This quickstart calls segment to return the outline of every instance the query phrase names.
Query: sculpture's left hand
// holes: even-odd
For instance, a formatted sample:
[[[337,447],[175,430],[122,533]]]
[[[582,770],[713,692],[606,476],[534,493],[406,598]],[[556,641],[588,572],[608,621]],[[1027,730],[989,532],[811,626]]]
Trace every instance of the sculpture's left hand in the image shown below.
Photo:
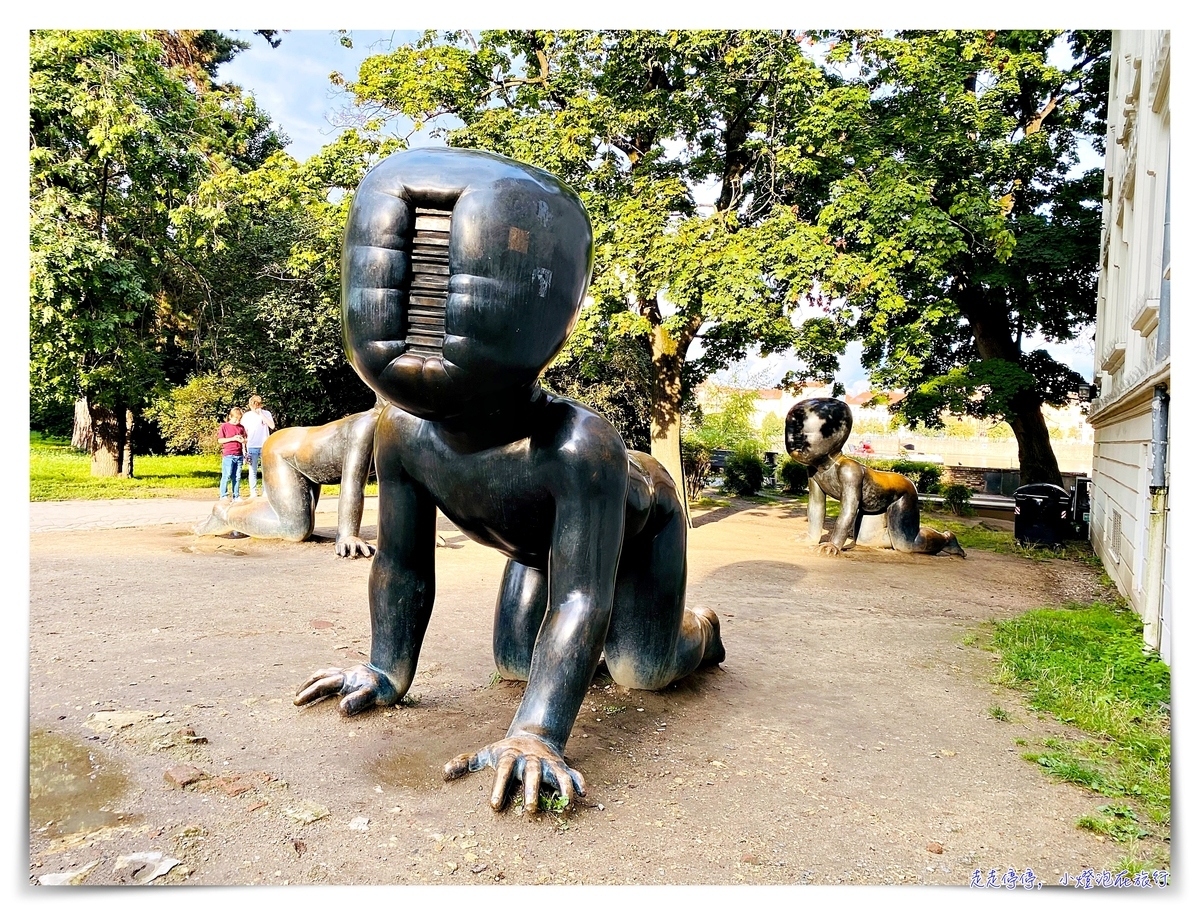
[[[317,671],[302,685],[293,701],[299,707],[330,696],[342,696],[338,710],[347,717],[371,707],[394,705],[399,701],[400,695],[387,676],[381,671],[368,665],[359,664],[349,668],[326,668]]]
[[[338,537],[335,543],[336,556],[354,558],[360,555],[366,557],[372,556],[376,548],[367,542],[355,536]]]
[[[586,785],[581,773],[569,767],[562,756],[538,738],[527,736],[508,737],[472,754],[463,754],[450,761],[444,768],[444,779],[451,780],[487,767],[494,768],[496,775],[490,805],[497,811],[502,810],[506,803],[510,780],[516,779],[523,784],[524,813],[531,814],[537,812],[540,787],[543,781],[567,800],[567,806],[572,806],[577,796],[586,796]]]

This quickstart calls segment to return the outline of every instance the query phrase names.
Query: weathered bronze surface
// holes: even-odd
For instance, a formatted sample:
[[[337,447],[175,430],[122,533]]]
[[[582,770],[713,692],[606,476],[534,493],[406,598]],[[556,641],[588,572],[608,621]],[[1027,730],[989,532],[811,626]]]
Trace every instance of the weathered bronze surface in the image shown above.
[[[684,608],[687,524],[677,491],[665,470],[650,456],[628,451],[614,427],[588,408],[540,389],[536,379],[565,342],[577,319],[592,267],[592,230],[576,194],[548,173],[487,152],[452,149],[421,149],[394,154],[367,174],[352,200],[343,253],[343,321],[347,352],[360,377],[389,402],[376,433],[375,458],[380,487],[378,548],[369,580],[372,639],[370,664],[317,671],[298,691],[296,705],[337,694],[343,714],[398,702],[411,685],[434,600],[435,513],[438,508],[467,535],[509,557],[495,611],[493,649],[500,675],[529,682],[506,737],[446,764],[446,779],[488,767],[496,769],[491,805],[501,810],[513,781],[522,786],[526,811],[535,811],[542,783],[570,801],[585,791],[584,779],[563,758],[567,740],[602,652],[614,681],[629,688],[656,689],[724,656],[715,613]]]
[[[359,537],[364,501],[364,489],[371,465],[373,444],[379,419],[386,405],[378,399],[375,408],[317,427],[289,427],[273,433],[265,441],[261,456],[265,497],[241,502],[222,501],[215,504],[211,515],[196,528],[197,535],[216,535],[235,531],[257,538],[303,541],[312,534],[321,485],[340,483],[337,538],[334,545],[337,555],[346,557],[371,556],[375,548]]]
[[[869,468],[840,453],[852,427],[852,412],[843,401],[830,398],[813,398],[796,403],[789,411],[785,424],[785,446],[790,456],[810,468],[808,509],[809,537],[822,552],[835,556],[847,547],[848,539],[862,545],[880,540],[901,552],[935,554],[943,551],[961,557],[966,555],[951,532],[939,532],[920,525],[919,500],[914,484],[901,474]],[[826,494],[838,500],[841,508],[828,541],[822,544]]]

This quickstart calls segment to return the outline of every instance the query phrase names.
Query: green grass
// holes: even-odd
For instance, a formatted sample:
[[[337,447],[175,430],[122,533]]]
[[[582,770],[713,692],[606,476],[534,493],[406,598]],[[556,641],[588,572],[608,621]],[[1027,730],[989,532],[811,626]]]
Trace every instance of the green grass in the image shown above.
[[[954,533],[963,549],[987,550],[999,553],[1017,555],[1037,561],[1047,561],[1053,559],[1084,562],[1098,569],[1102,568],[1101,562],[1092,549],[1090,543],[1083,541],[1066,541],[1061,548],[1054,549],[1041,546],[1027,546],[1017,542],[1013,534],[1006,531],[994,531],[975,525],[966,524],[949,516],[922,511],[923,518],[932,519],[939,530],[948,530]]]
[[[216,500],[220,477],[220,457],[216,455],[135,455],[133,479],[93,477],[90,472],[90,456],[71,448],[69,440],[30,433],[30,501],[42,501],[115,499],[196,496],[198,491],[208,490],[207,495]],[[322,486],[322,496],[337,496],[340,486]],[[377,484],[369,483],[366,490],[368,496],[377,495]],[[244,487],[247,471],[244,465],[242,475]]]
[[[1006,722],[1010,720],[1010,716],[1006,710],[999,706],[992,706],[988,711],[989,716],[997,721]]]
[[[1125,842],[1146,837],[1148,833],[1139,825],[1136,813],[1127,805],[1107,804],[1097,809],[1096,815],[1086,815],[1078,820],[1076,826],[1106,836],[1118,842]]]
[[[1029,710],[1044,713],[1083,732],[1080,737],[1046,739],[1043,748],[1023,755],[1055,778],[1085,787],[1109,798],[1126,800],[1126,805],[1107,804],[1078,825],[1126,844],[1129,859],[1136,858],[1140,838],[1168,839],[1170,822],[1170,670],[1156,655],[1144,653],[1141,620],[1119,603],[1096,603],[1089,606],[1034,610],[1014,619],[995,623],[992,648],[1000,654],[998,682],[1024,692]]]

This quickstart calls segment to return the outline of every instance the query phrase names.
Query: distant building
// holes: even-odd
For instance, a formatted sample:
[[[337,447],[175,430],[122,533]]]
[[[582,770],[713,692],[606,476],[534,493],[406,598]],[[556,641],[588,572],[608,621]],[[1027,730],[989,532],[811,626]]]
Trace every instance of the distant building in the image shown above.
[[[788,412],[794,404],[802,400],[817,397],[827,397],[831,395],[832,385],[814,381],[808,381],[795,393],[788,393],[778,389],[758,389],[752,423],[759,428],[768,417],[773,415],[784,421]]]
[[[1088,418],[1094,429],[1091,540],[1109,575],[1143,618],[1145,641],[1169,662],[1171,621],[1168,414],[1170,386],[1170,234],[1169,230],[1170,106],[1170,31],[1118,30],[1113,32],[1096,340],[1095,382],[1099,389]]]

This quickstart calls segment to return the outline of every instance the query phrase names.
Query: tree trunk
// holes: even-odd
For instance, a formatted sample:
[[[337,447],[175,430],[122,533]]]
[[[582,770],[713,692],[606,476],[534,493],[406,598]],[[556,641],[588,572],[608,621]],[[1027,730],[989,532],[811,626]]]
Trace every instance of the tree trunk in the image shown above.
[[[86,397],[82,397],[75,401],[73,426],[71,440],[72,447],[90,454],[93,449],[94,438],[91,415]]]
[[[1021,479],[1022,486],[1034,483],[1052,483],[1062,487],[1063,480],[1052,448],[1048,431],[1041,409],[1041,400],[1032,394],[1026,397],[1022,395],[1014,399],[1013,409],[1005,416],[1017,440]]]
[[[1044,482],[1061,486],[1063,481],[1041,409],[1042,401],[1037,392],[1027,389],[1013,398],[1005,412],[1005,418],[1013,430],[1017,442],[1022,485]],[[1020,339],[1014,340],[1007,315],[1002,306],[979,298],[968,305],[963,304],[962,309],[970,324],[974,338],[976,351],[982,360],[1001,359],[1016,363],[1020,360]]]
[[[678,344],[668,336],[661,326],[655,325],[652,330],[651,341],[654,371],[651,425],[651,455],[663,465],[675,483],[690,527],[691,521],[687,501],[686,480],[683,469],[681,442],[683,354]]]
[[[132,410],[127,408],[125,412],[125,421],[124,444],[121,465],[120,476],[124,478],[133,478],[134,472],[133,452],[134,414]]]
[[[121,460],[124,443],[124,411],[115,412],[103,406],[91,405],[90,411],[93,440],[91,467],[91,475],[97,477],[116,477],[120,474]]]

